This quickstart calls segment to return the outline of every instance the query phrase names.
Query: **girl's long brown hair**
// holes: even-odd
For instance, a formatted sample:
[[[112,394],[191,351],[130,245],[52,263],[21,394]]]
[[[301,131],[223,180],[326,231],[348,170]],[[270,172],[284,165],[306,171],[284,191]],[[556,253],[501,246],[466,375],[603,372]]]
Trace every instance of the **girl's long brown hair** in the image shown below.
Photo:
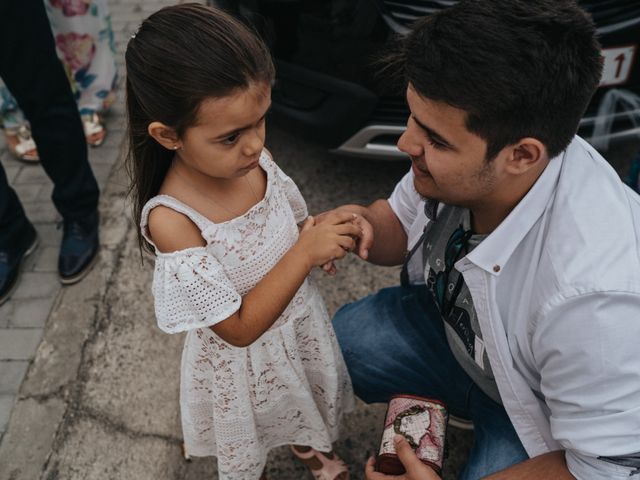
[[[245,25],[222,11],[199,4],[192,3],[163,8],[146,19],[129,42],[125,55],[126,71],[126,96],[129,144],[125,163],[130,179],[130,193],[133,203],[133,214],[136,225],[140,224],[142,210],[147,201],[157,194],[171,164],[173,152],[164,148],[147,133],[150,122],[159,121],[174,129],[179,137],[196,121],[199,106],[206,98],[219,98],[257,82],[273,83],[274,69],[268,49],[258,36]],[[139,246],[153,253],[153,249],[138,231]]]

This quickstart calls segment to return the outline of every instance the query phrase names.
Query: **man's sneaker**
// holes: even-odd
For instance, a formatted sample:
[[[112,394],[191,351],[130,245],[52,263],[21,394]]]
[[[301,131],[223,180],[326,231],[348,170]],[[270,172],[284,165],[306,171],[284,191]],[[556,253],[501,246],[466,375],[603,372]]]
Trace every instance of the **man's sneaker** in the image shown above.
[[[61,282],[66,285],[75,283],[81,280],[90,270],[97,259],[97,255],[99,248],[99,237],[98,233],[99,219],[98,211],[80,220],[63,220],[63,235],[59,258],[58,267]]]
[[[448,420],[448,425],[452,427],[464,430],[474,430],[474,425],[472,421],[461,417],[457,417],[450,414]]]
[[[9,298],[18,281],[20,270],[24,259],[34,251],[37,246],[38,241],[37,234],[33,226],[27,221],[23,230],[18,236],[18,244],[5,248],[0,248],[0,305],[6,302]]]

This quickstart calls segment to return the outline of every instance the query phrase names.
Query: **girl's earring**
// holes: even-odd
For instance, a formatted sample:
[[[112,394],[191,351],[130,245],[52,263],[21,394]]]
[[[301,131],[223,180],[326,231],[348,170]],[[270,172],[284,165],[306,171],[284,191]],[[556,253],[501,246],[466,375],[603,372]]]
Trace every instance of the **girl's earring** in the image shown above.
[[[176,145],[175,145],[171,148],[173,148],[173,150],[176,150],[180,147]]]

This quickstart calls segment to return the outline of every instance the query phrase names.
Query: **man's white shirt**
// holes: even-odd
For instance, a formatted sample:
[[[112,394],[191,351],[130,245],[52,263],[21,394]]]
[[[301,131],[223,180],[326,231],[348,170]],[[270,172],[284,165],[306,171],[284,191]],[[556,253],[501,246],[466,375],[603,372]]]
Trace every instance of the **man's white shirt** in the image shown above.
[[[579,479],[604,479],[627,478],[632,469],[597,457],[622,457],[640,452],[640,197],[622,183],[610,165],[582,139],[576,136],[565,152],[552,160],[530,190],[504,221],[469,254],[454,265],[463,275],[472,296],[486,348],[503,404],[525,449],[531,457],[554,450],[565,449],[568,468]],[[390,206],[404,227],[410,248],[418,240],[428,220],[424,213],[425,200],[416,192],[411,171],[399,182],[389,200]],[[408,268],[413,283],[424,283],[427,271],[419,254]]]

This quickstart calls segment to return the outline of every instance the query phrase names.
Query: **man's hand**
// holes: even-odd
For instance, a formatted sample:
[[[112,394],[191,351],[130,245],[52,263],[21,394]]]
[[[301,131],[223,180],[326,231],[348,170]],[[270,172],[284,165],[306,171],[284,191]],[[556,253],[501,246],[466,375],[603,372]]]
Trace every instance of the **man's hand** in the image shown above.
[[[366,466],[365,471],[367,480],[441,480],[441,477],[436,474],[433,469],[422,463],[406,440],[401,435],[395,435],[394,440],[395,449],[401,462],[405,468],[406,472],[405,474],[398,476],[385,475],[374,470],[375,461],[373,457],[368,460]]]
[[[367,207],[355,204],[343,205],[327,212],[315,216],[317,224],[326,221],[325,217],[340,212],[347,212],[357,215],[352,221],[361,228],[362,234],[356,241],[356,246],[355,250],[360,258],[376,265],[387,266],[401,265],[405,259],[407,248],[407,235],[400,221],[392,209],[388,201],[380,198]],[[322,267],[329,273],[334,271],[329,264]]]
[[[373,244],[374,238],[374,233],[372,225],[358,212],[348,206],[342,206],[330,211],[324,212],[315,216],[315,220],[316,224],[320,224],[332,217],[339,212],[345,212],[352,213],[354,216],[352,222],[353,223],[361,228],[362,234],[357,240],[356,250],[358,255],[361,259],[366,260],[368,256],[369,250]]]
[[[373,242],[373,227],[362,215],[354,211],[347,206],[343,206],[326,212],[321,213],[315,216],[316,225],[322,223],[339,212],[348,212],[353,214],[354,216],[352,223],[360,227],[362,233],[361,236],[356,239],[356,248],[355,250],[361,259],[366,260]],[[336,268],[333,261],[322,265],[322,269],[330,275],[335,275],[336,271]]]

